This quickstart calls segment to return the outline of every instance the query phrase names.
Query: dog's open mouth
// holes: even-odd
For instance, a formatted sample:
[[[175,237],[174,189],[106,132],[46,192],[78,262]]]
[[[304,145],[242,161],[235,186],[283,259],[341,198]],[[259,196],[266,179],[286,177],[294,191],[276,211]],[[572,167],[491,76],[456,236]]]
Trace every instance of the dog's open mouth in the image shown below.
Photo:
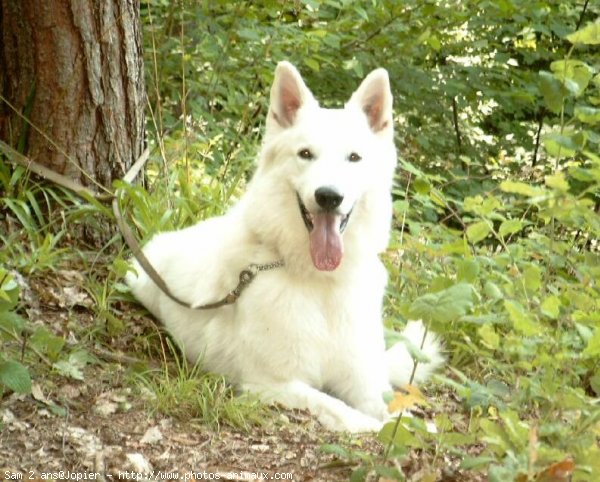
[[[336,269],[340,264],[343,254],[343,241],[341,236],[345,229],[351,214],[352,210],[345,215],[332,211],[323,211],[315,213],[310,213],[298,195],[298,205],[305,225],[309,233],[311,257],[314,265],[318,270],[325,271],[331,271]]]

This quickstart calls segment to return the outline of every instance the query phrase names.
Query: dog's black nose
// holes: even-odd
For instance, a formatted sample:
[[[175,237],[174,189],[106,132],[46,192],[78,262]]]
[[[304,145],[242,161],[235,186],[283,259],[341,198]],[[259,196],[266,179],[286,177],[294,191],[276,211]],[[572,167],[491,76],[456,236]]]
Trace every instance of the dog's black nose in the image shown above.
[[[331,187],[319,187],[315,192],[315,198],[318,205],[325,210],[328,211],[334,210],[336,208],[342,203],[344,196]]]

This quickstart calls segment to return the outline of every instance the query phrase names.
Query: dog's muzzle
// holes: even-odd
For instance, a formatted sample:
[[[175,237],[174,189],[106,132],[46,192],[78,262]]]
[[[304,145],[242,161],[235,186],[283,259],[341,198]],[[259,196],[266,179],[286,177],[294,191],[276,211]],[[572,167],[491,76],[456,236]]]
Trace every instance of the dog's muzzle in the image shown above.
[[[311,232],[314,227],[313,219],[314,221],[314,215],[309,212],[305,205],[302,201],[299,194],[297,194],[297,198],[300,211],[303,221],[308,231]],[[351,214],[352,214],[352,209],[344,216],[342,216],[339,228],[340,233],[343,233],[346,227]],[[323,211],[329,211],[331,210],[325,209]]]
[[[320,271],[334,271],[342,261],[344,246],[342,235],[348,223],[352,210],[346,214],[339,213],[338,208],[343,200],[343,196],[331,188],[320,188],[315,191],[315,199],[320,209],[312,214],[297,193],[297,199],[301,215],[309,234],[311,258],[315,267]]]

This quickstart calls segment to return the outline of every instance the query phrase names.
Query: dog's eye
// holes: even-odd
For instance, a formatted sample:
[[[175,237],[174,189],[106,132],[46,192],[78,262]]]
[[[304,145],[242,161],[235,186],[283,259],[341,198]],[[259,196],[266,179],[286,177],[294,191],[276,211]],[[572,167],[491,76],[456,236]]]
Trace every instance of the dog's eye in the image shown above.
[[[308,160],[313,160],[315,156],[314,155],[310,149],[305,148],[298,151],[298,155],[301,159]]]
[[[360,155],[354,152],[353,152],[348,156],[348,160],[351,162],[357,162],[361,160],[362,159]]]

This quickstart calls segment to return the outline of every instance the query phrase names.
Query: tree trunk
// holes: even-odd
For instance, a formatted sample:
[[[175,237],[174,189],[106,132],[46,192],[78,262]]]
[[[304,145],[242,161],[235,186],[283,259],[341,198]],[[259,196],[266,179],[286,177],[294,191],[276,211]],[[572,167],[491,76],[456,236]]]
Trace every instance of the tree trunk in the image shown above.
[[[0,95],[0,138],[22,151],[31,159],[87,185],[96,183],[109,187],[114,179],[120,179],[144,148],[144,109],[145,97],[139,10],[139,0],[0,0]],[[20,114],[31,122],[24,121]]]

